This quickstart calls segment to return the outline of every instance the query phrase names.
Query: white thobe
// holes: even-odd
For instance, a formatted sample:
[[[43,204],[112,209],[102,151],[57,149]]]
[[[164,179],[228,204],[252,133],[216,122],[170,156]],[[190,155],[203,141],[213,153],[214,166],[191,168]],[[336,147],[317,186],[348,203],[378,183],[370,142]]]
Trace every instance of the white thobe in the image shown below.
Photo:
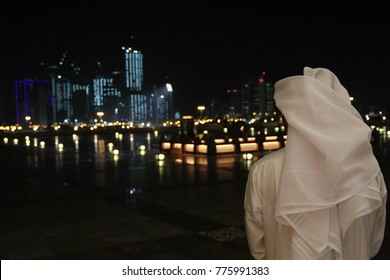
[[[275,218],[275,208],[282,165],[284,154],[284,148],[273,152],[263,157],[253,164],[248,177],[244,203],[246,232],[250,251],[254,259],[269,259],[273,260],[282,259],[295,259],[291,254],[291,241],[293,234],[293,230],[286,225],[277,222]],[[380,171],[372,183],[379,185],[382,202],[380,207],[367,214],[360,216],[352,221],[341,220],[348,222],[346,229],[342,234],[342,253],[341,255],[331,250],[315,257],[317,259],[369,259],[375,256],[378,252],[381,246],[384,236],[386,212],[386,202],[387,192],[383,177]],[[365,191],[338,205],[346,210],[356,211],[363,200],[369,199],[370,185]]]

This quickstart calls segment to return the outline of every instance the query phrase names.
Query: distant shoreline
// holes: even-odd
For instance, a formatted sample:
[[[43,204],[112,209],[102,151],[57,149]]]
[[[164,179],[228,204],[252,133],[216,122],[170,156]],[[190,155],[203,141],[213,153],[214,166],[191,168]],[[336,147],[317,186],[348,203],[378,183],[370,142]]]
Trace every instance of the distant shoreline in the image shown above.
[[[31,130],[26,130],[4,131],[0,131],[0,135],[3,137],[18,137],[31,136],[29,137],[39,136],[74,135],[72,134],[81,135],[104,134],[110,134],[118,132],[119,133],[151,133],[159,129],[149,128],[151,127],[143,128],[131,128],[109,127],[101,128],[92,130],[88,129],[80,129],[76,130],[69,128],[57,130],[52,129],[48,130],[39,130],[35,131]]]

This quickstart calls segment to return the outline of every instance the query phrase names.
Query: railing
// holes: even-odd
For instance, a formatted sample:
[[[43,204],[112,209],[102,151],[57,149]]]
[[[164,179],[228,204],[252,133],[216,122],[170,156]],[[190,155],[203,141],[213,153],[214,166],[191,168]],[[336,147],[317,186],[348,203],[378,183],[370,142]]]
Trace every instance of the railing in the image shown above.
[[[260,152],[276,150],[284,147],[287,137],[286,135],[279,134],[277,135],[268,135],[248,137],[220,138],[210,138],[206,140],[193,139],[191,140],[180,140],[176,139],[172,140],[161,140],[160,147],[161,152],[173,154],[184,154],[182,153],[211,155],[222,154],[237,153]]]

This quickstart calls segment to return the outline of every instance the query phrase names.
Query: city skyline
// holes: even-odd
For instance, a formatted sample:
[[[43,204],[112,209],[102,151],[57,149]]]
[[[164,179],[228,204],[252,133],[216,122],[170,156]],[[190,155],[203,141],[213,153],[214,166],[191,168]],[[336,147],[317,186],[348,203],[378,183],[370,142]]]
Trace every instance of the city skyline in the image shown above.
[[[130,48],[122,48],[123,58],[121,64],[123,68],[112,72],[105,72],[98,66],[97,70],[84,77],[80,76],[81,68],[65,53],[57,64],[43,64],[41,74],[46,80],[35,78],[15,81],[15,94],[16,124],[21,124],[26,122],[43,125],[58,124],[90,123],[101,122],[129,122],[139,124],[152,122],[156,124],[173,118],[172,105],[172,86],[168,81],[164,81],[164,85],[159,84],[144,90],[143,79],[143,56],[142,51]]]
[[[112,70],[122,54],[119,50],[122,46],[133,46],[142,50],[144,54],[145,85],[151,84],[168,75],[175,89],[177,106],[185,108],[190,105],[195,108],[199,103],[204,103],[209,96],[222,97],[228,88],[240,88],[247,78],[256,78],[262,71],[266,71],[272,83],[287,76],[301,74],[304,66],[327,67],[336,72],[351,95],[355,97],[358,109],[368,110],[370,104],[386,109],[388,103],[386,79],[389,75],[387,50],[389,35],[386,31],[387,18],[384,7],[372,6],[352,13],[349,7],[330,7],[314,12],[308,7],[303,8],[292,4],[276,5],[265,5],[259,9],[244,3],[240,6],[226,4],[222,6],[210,4],[206,6],[200,2],[192,7],[170,3],[108,6],[103,4],[54,7],[36,4],[30,6],[15,4],[12,10],[3,10],[0,22],[4,28],[2,60],[3,64],[0,94],[4,103],[9,102],[14,81],[33,76],[37,65],[40,61],[53,61],[59,58],[64,51],[69,51],[84,69],[91,69],[97,60]]]

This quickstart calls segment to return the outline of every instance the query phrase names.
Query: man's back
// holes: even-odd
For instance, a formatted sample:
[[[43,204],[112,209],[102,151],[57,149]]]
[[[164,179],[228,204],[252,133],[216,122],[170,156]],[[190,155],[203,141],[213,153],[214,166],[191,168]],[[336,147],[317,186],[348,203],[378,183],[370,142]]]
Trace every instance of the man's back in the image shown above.
[[[248,177],[244,206],[245,210],[245,217],[247,237],[250,250],[254,259],[278,259],[289,258],[291,235],[291,229],[278,223],[275,219],[275,207],[282,163],[284,154],[284,149],[280,149],[269,154],[263,157],[253,164]]]
[[[378,162],[373,153],[370,141],[372,130],[364,121],[361,115],[353,106],[348,92],[340,82],[336,75],[327,69],[305,67],[302,75],[291,76],[278,81],[275,85],[274,98],[276,105],[288,123],[287,141],[284,149],[261,159],[253,167],[249,175],[245,203],[247,232],[249,245],[255,258],[288,259],[369,259],[377,253],[383,240],[386,212],[385,208],[387,195],[386,186]]]
[[[256,259],[295,259],[291,252],[292,229],[276,221],[275,216],[275,208],[284,154],[284,148],[273,152],[263,157],[253,164],[249,174],[246,189],[244,206],[245,210],[245,223],[249,247],[252,255]],[[379,251],[383,238],[385,222],[384,224],[386,209],[386,196],[387,192],[383,178],[382,173],[379,173],[372,184],[376,184],[380,186],[383,202],[380,208],[375,211],[355,219],[352,217],[346,217],[342,218],[345,228],[342,239],[342,259],[369,259],[375,256]],[[339,208],[344,208],[344,213],[355,213],[364,200],[371,195],[369,187],[367,190],[356,196],[344,202],[340,203]],[[339,258],[334,251],[328,251],[326,254],[318,255],[318,259],[334,259]]]

